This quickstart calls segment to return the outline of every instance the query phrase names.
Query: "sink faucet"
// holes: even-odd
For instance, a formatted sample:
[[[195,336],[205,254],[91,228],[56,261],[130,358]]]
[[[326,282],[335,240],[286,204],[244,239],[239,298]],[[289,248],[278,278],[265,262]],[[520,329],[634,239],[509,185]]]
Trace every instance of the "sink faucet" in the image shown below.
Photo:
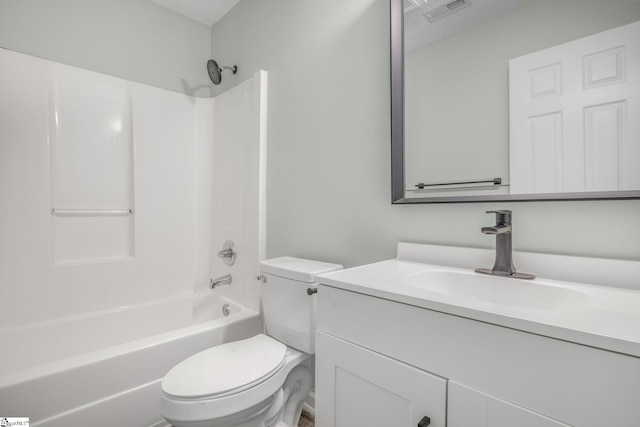
[[[516,272],[512,257],[512,212],[509,210],[500,210],[496,211],[488,211],[485,213],[494,213],[496,216],[496,225],[481,228],[482,234],[496,235],[496,255],[493,269],[483,268],[479,268],[475,269],[476,272],[486,274],[524,279],[534,279],[536,275]]]
[[[215,289],[218,286],[223,285],[227,285],[232,283],[232,276],[230,275],[226,275],[215,279],[211,279],[210,282],[211,289]]]

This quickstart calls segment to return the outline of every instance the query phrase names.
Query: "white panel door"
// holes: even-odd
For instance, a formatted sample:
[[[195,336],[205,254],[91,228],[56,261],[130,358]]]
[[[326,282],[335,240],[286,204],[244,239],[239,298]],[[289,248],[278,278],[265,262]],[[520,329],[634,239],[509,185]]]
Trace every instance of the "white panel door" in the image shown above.
[[[448,427],[571,427],[566,424],[552,419],[472,389],[450,380],[448,396]]]
[[[323,427],[352,427],[356,426],[379,427],[416,427],[427,416],[430,420],[429,427],[445,427],[447,380],[419,370],[382,355],[322,333],[318,331],[316,346],[316,424]]]
[[[636,22],[510,60],[510,166],[511,190],[512,194],[566,192],[640,190],[640,40],[640,22]]]

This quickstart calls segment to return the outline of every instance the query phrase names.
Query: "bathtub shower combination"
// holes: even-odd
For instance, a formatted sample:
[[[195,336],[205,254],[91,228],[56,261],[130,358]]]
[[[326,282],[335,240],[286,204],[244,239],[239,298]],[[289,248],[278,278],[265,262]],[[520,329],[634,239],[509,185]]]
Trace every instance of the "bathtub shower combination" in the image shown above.
[[[148,304],[59,320],[6,331],[0,335],[0,341],[11,345],[8,356],[0,368],[0,400],[2,408],[10,408],[12,415],[29,416],[32,425],[60,426],[89,425],[86,420],[97,420],[91,425],[101,425],[112,416],[122,417],[126,413],[126,419],[119,419],[117,425],[145,426],[162,419],[159,406],[160,382],[169,369],[190,355],[216,345],[253,336],[262,330],[259,314],[216,295],[185,295]],[[222,310],[229,307],[229,315],[225,317]]]
[[[260,283],[254,279],[264,256],[264,194],[266,134],[266,72],[262,71],[215,98],[196,98],[37,58],[0,48],[0,199],[6,207],[20,207],[0,210],[0,292],[2,299],[0,338],[0,417],[28,417],[32,426],[117,425],[135,427],[165,424],[160,413],[160,382],[173,365],[204,349],[258,335],[263,330],[259,303]],[[226,240],[233,240],[238,248],[238,261],[230,267],[214,255]],[[232,275],[233,285],[210,289],[210,278]]]

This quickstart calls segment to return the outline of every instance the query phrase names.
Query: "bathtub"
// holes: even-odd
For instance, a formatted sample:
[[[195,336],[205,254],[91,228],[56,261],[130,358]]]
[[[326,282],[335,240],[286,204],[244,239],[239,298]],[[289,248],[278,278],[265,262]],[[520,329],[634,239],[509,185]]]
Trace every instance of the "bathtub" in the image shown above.
[[[168,370],[180,361],[201,350],[227,342],[247,338],[262,331],[262,324],[258,313],[214,294],[204,295],[189,294],[150,303],[16,328],[0,330],[0,417],[29,417],[31,426],[55,427],[60,426],[121,426],[140,427],[163,424],[159,411],[160,381]]]

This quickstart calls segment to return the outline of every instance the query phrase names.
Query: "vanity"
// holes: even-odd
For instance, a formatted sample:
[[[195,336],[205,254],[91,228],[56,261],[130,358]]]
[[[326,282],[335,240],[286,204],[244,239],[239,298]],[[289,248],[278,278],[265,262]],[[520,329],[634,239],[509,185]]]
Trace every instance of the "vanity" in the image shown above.
[[[316,357],[316,422],[319,427],[368,426],[391,427],[557,427],[562,426],[599,427],[636,427],[640,425],[640,262],[514,252],[514,260],[520,269],[538,275],[533,281],[474,274],[474,268],[492,265],[495,253],[491,250],[399,243],[396,259],[318,276],[318,323]]]

